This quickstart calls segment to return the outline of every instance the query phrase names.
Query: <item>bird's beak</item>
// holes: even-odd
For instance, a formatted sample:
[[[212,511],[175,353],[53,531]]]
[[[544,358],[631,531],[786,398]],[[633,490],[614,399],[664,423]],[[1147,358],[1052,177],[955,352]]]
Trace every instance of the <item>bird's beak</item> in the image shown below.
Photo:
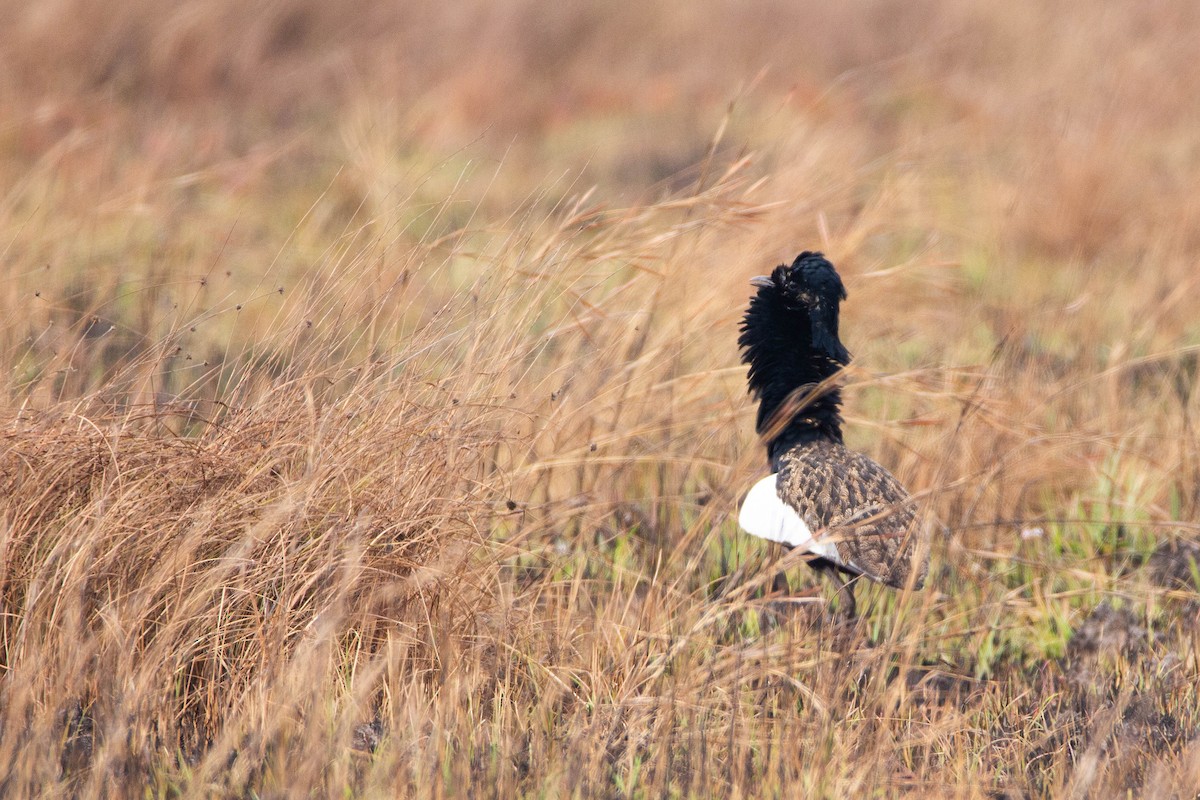
[[[768,276],[755,276],[748,281],[753,285],[760,288],[770,288],[774,286],[773,280]]]

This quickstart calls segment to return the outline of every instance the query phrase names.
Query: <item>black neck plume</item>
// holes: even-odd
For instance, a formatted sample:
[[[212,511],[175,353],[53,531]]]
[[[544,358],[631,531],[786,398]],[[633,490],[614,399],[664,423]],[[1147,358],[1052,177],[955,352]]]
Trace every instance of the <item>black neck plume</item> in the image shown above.
[[[839,388],[828,384],[818,389],[850,361],[850,355],[838,338],[838,298],[820,298],[811,305],[794,302],[772,287],[763,287],[752,299],[743,320],[739,340],[743,362],[749,365],[748,379],[749,389],[760,402],[755,428],[762,434],[771,434],[766,444],[773,465],[778,456],[793,445],[822,438],[842,442],[841,394]]]

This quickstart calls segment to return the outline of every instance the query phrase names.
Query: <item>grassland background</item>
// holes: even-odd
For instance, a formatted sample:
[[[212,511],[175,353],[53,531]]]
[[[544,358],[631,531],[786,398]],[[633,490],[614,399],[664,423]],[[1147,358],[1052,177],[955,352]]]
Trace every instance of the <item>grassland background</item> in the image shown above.
[[[0,0],[0,431],[0,788],[5,797],[89,796],[992,796],[1194,796],[1200,787],[1200,451],[1195,430],[1200,318],[1200,6],[1185,0],[1004,3],[967,0],[577,4],[542,1],[165,3]],[[929,590],[907,595],[863,586],[857,625],[833,624],[820,585],[792,555],[793,613],[767,594],[780,554],[735,533],[736,501],[765,468],[734,342],[749,278],[809,247],[825,250],[845,275],[848,437],[922,495],[934,521]]]

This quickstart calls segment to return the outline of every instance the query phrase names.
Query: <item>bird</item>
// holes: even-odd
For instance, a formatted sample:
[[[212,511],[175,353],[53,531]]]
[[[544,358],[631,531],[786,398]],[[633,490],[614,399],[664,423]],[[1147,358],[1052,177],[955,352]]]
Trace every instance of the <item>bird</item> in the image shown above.
[[[738,340],[743,363],[748,364],[747,389],[759,402],[755,429],[765,445],[772,472],[754,484],[743,501],[738,520],[740,528],[751,535],[809,552],[808,565],[839,580],[840,609],[852,620],[857,615],[853,587],[859,576],[894,588],[923,588],[928,570],[928,553],[919,540],[916,509],[907,491],[888,470],[868,456],[847,448],[842,437],[841,392],[836,381],[852,357],[839,338],[839,309],[848,294],[835,267],[821,252],[803,251],[790,266],[781,263],[768,275],[751,279],[756,288],[743,317]]]

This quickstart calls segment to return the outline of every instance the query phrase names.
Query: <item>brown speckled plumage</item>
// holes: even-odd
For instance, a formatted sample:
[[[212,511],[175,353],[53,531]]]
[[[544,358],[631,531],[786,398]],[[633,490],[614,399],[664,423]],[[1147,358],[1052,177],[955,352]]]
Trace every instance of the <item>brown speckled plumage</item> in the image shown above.
[[[828,438],[792,447],[781,455],[778,482],[779,497],[799,514],[816,536],[830,536],[843,559],[856,566],[872,579],[894,587],[906,586],[915,567],[914,589],[923,587],[928,565],[926,556],[917,552],[918,541],[913,504],[904,488],[886,469],[868,457]],[[919,554],[921,562],[913,563]]]

